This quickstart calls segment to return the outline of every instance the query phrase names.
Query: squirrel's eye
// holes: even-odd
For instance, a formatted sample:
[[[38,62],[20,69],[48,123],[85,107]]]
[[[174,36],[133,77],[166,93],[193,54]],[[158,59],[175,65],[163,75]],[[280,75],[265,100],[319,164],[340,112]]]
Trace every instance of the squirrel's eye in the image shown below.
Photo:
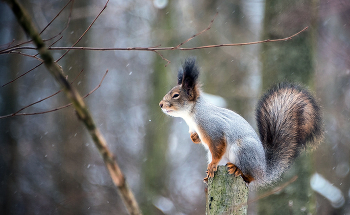
[[[173,95],[172,98],[178,98],[179,97],[179,93],[178,95],[177,93]]]

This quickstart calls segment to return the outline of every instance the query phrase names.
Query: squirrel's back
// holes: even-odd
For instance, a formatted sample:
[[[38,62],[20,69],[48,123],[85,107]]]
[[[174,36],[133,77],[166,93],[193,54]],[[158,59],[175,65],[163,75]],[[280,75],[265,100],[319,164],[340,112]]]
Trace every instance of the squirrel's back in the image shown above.
[[[241,116],[235,112],[231,110],[224,108],[218,107],[212,104],[205,99],[201,97],[197,99],[197,101],[194,110],[196,113],[195,119],[196,123],[202,125],[200,126],[205,127],[205,130],[225,134],[226,138],[237,139],[240,137],[248,136],[253,137],[259,141],[259,138],[255,131],[249,123]]]
[[[261,141],[264,147],[266,152],[267,172],[268,176],[267,181],[272,181],[277,178],[289,167],[292,162],[306,146],[316,146],[322,136],[322,123],[320,109],[317,103],[310,92],[296,84],[284,83],[280,83],[272,88],[262,97],[257,106],[256,111],[256,116],[258,129]]]

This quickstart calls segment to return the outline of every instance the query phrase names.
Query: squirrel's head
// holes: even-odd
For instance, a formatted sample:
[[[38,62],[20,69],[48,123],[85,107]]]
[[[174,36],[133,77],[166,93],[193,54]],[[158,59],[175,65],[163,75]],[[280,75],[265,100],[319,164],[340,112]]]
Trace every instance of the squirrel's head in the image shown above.
[[[189,58],[184,61],[183,67],[178,70],[178,85],[172,88],[163,98],[159,104],[163,112],[171,116],[180,117],[184,114],[189,113],[192,109],[192,108],[199,96],[200,92],[198,81],[199,71],[195,62],[195,58]]]

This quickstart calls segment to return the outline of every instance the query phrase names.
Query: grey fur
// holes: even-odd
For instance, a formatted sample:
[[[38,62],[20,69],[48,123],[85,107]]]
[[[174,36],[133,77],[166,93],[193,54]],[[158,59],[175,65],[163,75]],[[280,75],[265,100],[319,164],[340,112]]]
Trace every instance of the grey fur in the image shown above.
[[[265,152],[257,133],[245,119],[233,111],[213,105],[200,96],[196,102],[193,109],[193,116],[195,123],[201,126],[208,134],[212,140],[220,140],[223,135],[226,139],[228,145],[224,156],[229,156],[227,157],[223,157],[223,159],[227,158],[230,162],[235,164],[244,173],[252,176],[257,180],[263,183],[266,172]]]
[[[277,180],[306,146],[316,146],[322,136],[322,121],[319,107],[311,94],[306,90],[295,84],[283,83],[274,87],[266,93],[258,103],[256,111],[256,115],[260,138],[248,122],[242,117],[233,111],[223,108],[217,107],[204,99],[199,88],[198,79],[199,71],[196,65],[194,57],[186,60],[178,75],[178,84],[166,94],[160,104],[164,113],[176,117],[180,117],[184,119],[188,125],[190,133],[197,133],[204,147],[208,149],[208,159],[210,164],[212,159],[211,150],[207,147],[214,147],[213,152],[222,155],[218,152],[223,152],[222,147],[226,145],[226,149],[224,154],[218,164],[223,165],[229,162],[237,166],[245,176],[250,176],[254,178],[253,187],[265,185]],[[211,145],[204,142],[206,140],[211,141]],[[219,150],[214,150],[217,145]]]

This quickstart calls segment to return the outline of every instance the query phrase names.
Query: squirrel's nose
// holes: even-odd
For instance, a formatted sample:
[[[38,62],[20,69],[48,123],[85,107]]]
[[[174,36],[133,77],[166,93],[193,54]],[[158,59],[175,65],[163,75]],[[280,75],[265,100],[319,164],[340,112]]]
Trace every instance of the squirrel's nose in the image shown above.
[[[159,105],[162,109],[163,106],[163,104],[162,100],[159,104]]]

